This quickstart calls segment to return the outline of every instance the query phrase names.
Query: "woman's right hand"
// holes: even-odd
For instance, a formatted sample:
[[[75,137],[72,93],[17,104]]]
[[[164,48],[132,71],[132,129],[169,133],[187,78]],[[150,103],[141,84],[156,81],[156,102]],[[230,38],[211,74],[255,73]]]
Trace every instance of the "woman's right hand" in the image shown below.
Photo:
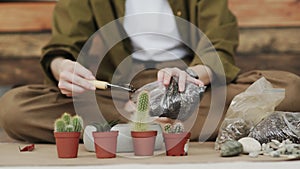
[[[60,89],[61,93],[66,95],[70,97],[84,92],[87,90],[94,90],[96,89],[94,85],[88,81],[91,80],[95,80],[95,78],[91,71],[87,69],[79,63],[60,57],[54,59],[51,63],[51,69],[54,76],[58,81],[58,88]]]

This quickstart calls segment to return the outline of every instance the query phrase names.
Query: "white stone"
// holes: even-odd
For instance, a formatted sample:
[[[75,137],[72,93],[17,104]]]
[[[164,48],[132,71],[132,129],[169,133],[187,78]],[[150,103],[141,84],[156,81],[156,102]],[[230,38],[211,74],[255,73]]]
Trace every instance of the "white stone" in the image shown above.
[[[92,133],[92,132],[97,131],[97,128],[95,126],[91,125],[87,125],[84,130],[83,137],[84,146],[87,151],[89,151],[94,152],[95,150],[94,143],[94,139]]]
[[[262,148],[260,143],[255,139],[250,137],[245,137],[238,140],[238,142],[240,142],[242,144],[243,148],[243,153],[248,154],[251,152],[257,152],[261,151],[261,147]]]

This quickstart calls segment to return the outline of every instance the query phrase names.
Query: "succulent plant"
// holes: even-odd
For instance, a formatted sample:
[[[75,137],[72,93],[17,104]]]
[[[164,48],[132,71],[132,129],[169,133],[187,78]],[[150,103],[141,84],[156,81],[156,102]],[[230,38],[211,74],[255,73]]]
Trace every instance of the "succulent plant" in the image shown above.
[[[147,121],[149,117],[150,103],[150,97],[148,92],[146,91],[141,91],[143,92],[139,93],[137,103],[137,109],[135,115],[133,130],[136,131],[145,131],[149,128],[148,127]]]
[[[70,114],[66,112],[60,117],[64,120],[64,121],[66,125],[70,125],[71,121],[71,117],[72,118]]]
[[[83,121],[81,117],[77,115],[76,115],[72,117],[69,113],[65,112],[61,117],[55,120],[55,124],[54,128],[55,132],[81,132],[83,127]]]
[[[110,131],[110,129],[114,126],[119,123],[119,120],[113,120],[108,122],[102,123],[92,123],[91,125],[95,127],[96,127],[98,133],[99,132],[105,132]]]
[[[169,123],[168,123],[164,125],[164,129],[165,133],[172,133],[172,125]]]
[[[55,129],[53,129],[57,132],[64,132],[65,131],[66,125],[64,120],[59,118],[60,119],[56,119],[55,124]]]
[[[83,121],[81,117],[77,115],[76,115],[72,117],[71,121],[74,128],[74,131],[78,132],[82,131],[83,123]]]
[[[169,123],[165,124],[164,128],[164,132],[167,133],[176,133],[174,134],[179,133],[183,133],[184,131],[184,125],[180,122],[178,122],[174,124],[173,125]]]

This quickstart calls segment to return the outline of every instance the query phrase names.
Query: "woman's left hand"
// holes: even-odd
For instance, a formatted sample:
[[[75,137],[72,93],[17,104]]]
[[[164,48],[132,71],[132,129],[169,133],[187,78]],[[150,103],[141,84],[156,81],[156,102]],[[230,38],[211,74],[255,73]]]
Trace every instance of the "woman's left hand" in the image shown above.
[[[201,80],[196,79],[187,74],[185,71],[181,70],[180,69],[175,67],[176,68],[166,68],[159,70],[157,76],[157,80],[161,82],[165,85],[168,86],[170,83],[171,79],[173,76],[178,77],[178,80],[179,92],[183,92],[185,89],[185,85],[187,81],[195,84],[201,86],[205,85],[204,84]]]

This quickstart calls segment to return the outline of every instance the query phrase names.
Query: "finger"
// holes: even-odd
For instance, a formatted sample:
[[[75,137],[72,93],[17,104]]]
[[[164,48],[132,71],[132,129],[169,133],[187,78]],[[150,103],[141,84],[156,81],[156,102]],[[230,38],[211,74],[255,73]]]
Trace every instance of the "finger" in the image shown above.
[[[172,69],[170,72],[170,69],[164,69],[163,73],[164,71],[163,78],[163,84],[167,86],[169,85],[172,77]]]
[[[187,81],[191,82],[199,86],[204,86],[204,84],[201,80],[197,79],[194,78],[188,75],[187,77]]]
[[[86,90],[85,89],[81,87],[66,81],[60,81],[58,85],[58,86],[60,90],[65,92],[66,94],[68,93],[72,93],[73,96],[76,93],[82,93]]]
[[[68,72],[62,72],[60,75],[60,81],[65,81],[75,85],[80,86],[83,88],[87,89],[88,90],[96,90],[95,86],[91,83],[79,76],[75,74],[71,74]]]
[[[157,81],[162,82],[163,82],[164,77],[164,73],[163,69],[159,71],[158,70],[157,77]]]
[[[183,92],[185,89],[185,87],[187,76],[186,72],[182,71],[180,71],[179,74],[178,87],[179,85],[179,92]]]
[[[96,89],[95,85],[90,82],[86,79],[83,78],[79,76],[74,75],[72,79],[72,83],[88,90],[96,90]]]
[[[72,96],[72,92],[68,91],[69,90],[60,89],[61,93],[69,97],[71,97]]]
[[[95,78],[91,71],[87,69],[83,66],[80,64],[76,62],[74,68],[74,74],[76,74],[84,78],[85,79],[91,80],[95,80]]]

